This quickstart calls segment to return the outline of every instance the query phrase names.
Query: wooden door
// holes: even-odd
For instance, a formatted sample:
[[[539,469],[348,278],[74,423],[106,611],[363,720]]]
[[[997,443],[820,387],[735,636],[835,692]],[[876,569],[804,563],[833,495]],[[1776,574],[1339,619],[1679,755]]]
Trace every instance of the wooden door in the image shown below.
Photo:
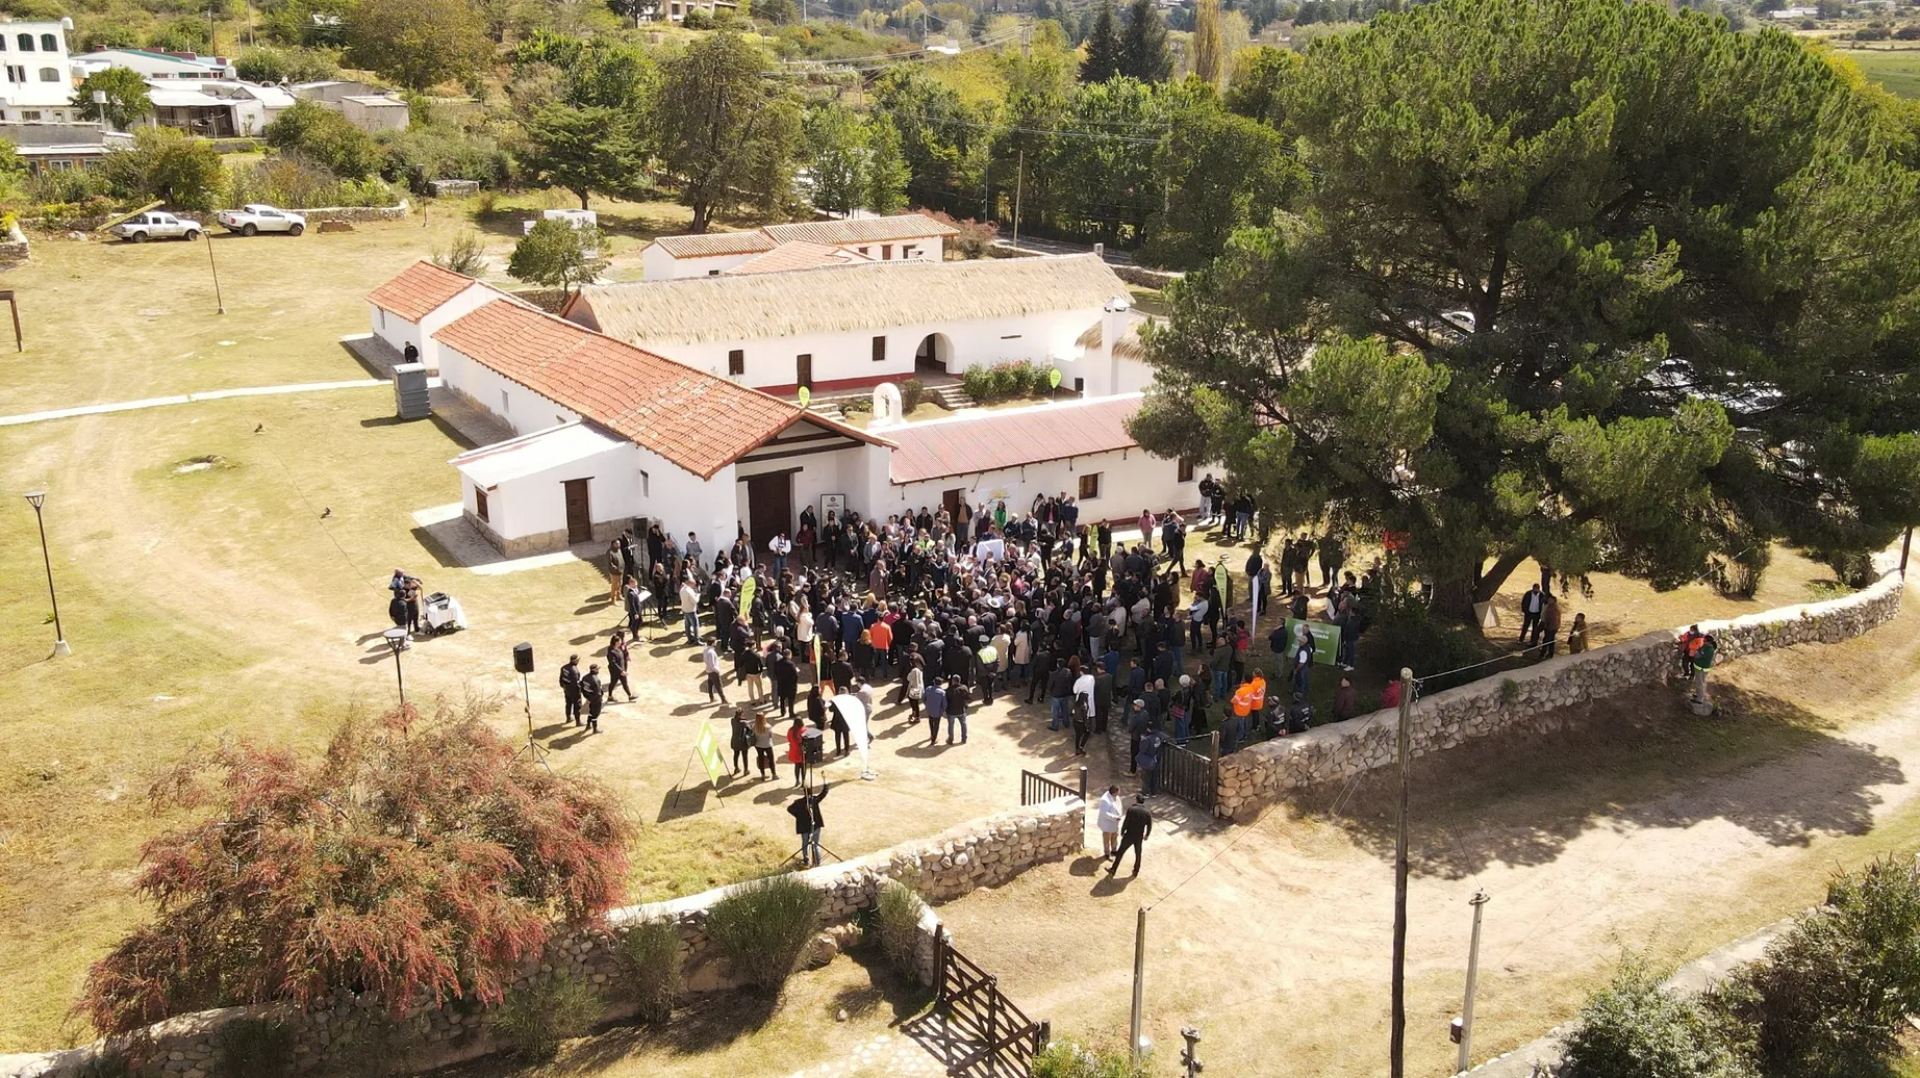
[[[791,536],[793,525],[792,488],[792,472],[752,476],[747,479],[749,507],[749,531],[756,550],[764,554],[768,548],[768,543],[777,533],[786,532]]]
[[[801,387],[811,388],[813,380],[812,369],[812,362],[813,358],[811,354],[801,354],[796,357],[796,386]]]
[[[944,491],[942,495],[942,505],[948,513],[951,519],[958,520],[961,502],[966,492],[966,488],[955,488]]]
[[[564,490],[569,545],[590,542],[592,538],[591,518],[587,478],[564,481]]]

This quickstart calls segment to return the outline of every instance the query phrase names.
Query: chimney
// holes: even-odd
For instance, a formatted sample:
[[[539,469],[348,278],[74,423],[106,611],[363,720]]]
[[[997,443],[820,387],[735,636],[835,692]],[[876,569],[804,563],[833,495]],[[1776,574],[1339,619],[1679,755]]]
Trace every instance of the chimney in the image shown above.
[[[1116,393],[1119,383],[1119,368],[1116,344],[1130,324],[1131,303],[1127,296],[1117,295],[1108,300],[1103,308],[1100,358],[1106,374],[1105,394]]]

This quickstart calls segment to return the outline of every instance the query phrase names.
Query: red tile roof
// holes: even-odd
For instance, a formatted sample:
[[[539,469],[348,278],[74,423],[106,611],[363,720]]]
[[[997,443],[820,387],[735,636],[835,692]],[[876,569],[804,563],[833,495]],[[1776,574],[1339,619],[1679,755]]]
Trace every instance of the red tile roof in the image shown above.
[[[793,404],[667,358],[637,348],[512,300],[500,299],[488,303],[444,327],[433,336],[478,363],[705,479],[803,418],[873,445],[887,443],[864,432],[811,414]]]
[[[370,293],[367,299],[378,306],[411,322],[417,322],[476,282],[471,278],[442,268],[426,260],[420,260]]]
[[[1138,443],[1125,429],[1125,423],[1141,406],[1142,396],[1133,394],[1068,404],[987,413],[887,429],[887,437],[897,447],[891,455],[890,477],[895,484],[989,471],[1133,447]]]

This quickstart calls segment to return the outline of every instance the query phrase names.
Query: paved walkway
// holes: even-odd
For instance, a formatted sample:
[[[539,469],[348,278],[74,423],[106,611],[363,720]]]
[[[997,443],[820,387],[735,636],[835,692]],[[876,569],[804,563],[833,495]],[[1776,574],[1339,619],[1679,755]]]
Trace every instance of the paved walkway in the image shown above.
[[[62,419],[241,397],[275,395],[391,386],[389,381],[377,379],[354,380],[226,389],[44,411],[0,417],[0,427],[36,423]],[[439,385],[438,378],[429,380],[429,387]]]
[[[788,1078],[865,1078],[870,1075],[884,1075],[888,1078],[940,1078],[947,1072],[938,1060],[916,1041],[898,1034],[890,1033],[877,1036],[861,1044],[847,1058],[794,1071]]]

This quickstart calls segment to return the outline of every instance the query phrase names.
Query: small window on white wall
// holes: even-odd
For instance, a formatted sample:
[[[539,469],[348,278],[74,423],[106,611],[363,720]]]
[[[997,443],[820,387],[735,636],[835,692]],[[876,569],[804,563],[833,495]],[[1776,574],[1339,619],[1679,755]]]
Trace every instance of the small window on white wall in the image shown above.
[[[646,470],[640,470],[640,478],[643,497],[650,497],[650,475]]]
[[[502,415],[506,415],[510,413],[510,403],[509,392],[504,389],[501,392],[501,409]]]

